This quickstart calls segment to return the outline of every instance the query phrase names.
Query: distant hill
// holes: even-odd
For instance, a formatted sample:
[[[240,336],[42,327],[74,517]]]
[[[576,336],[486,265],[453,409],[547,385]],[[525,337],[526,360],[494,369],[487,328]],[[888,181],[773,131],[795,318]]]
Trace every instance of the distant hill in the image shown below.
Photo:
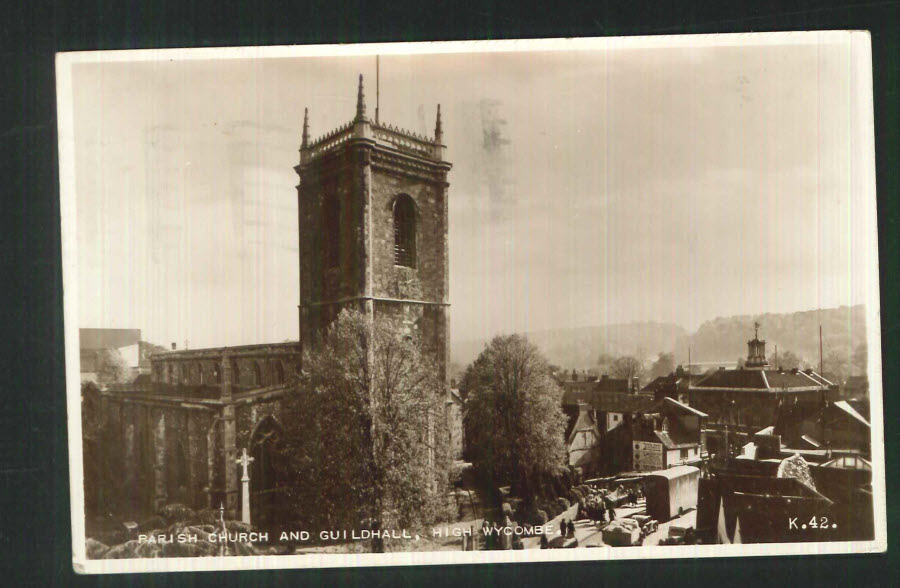
[[[682,327],[673,324],[659,323],[630,323],[604,326],[549,330],[526,333],[527,337],[540,348],[550,362],[568,368],[577,367],[581,369],[588,368],[596,364],[597,358],[604,353],[614,356],[643,354],[650,358],[655,358],[660,350],[673,350],[677,342],[689,335]],[[483,349],[487,342],[482,340],[470,341],[451,342],[451,355],[454,362],[463,366],[473,361]]]
[[[733,362],[747,354],[747,341],[753,338],[753,324],[755,320],[761,324],[759,336],[767,342],[766,349],[768,359],[774,363],[775,348],[777,344],[779,352],[790,351],[810,365],[817,365],[819,358],[819,326],[822,325],[823,353],[827,357],[830,352],[838,352],[849,356],[859,344],[865,344],[865,308],[861,305],[828,309],[781,314],[744,315],[719,318],[703,323],[695,333],[677,342],[676,361],[685,361],[689,344],[693,361],[704,362]]]
[[[830,352],[846,353],[848,357],[857,346],[865,343],[865,311],[862,305],[857,306],[779,314],[746,315],[717,318],[703,323],[693,335],[678,325],[666,323],[635,323],[541,331],[526,334],[542,351],[550,362],[566,368],[584,369],[593,367],[601,353],[614,356],[643,354],[648,362],[654,360],[659,352],[674,352],[677,363],[687,363],[687,348],[691,347],[691,359],[695,362],[718,362],[734,364],[740,358],[746,357],[748,340],[753,338],[753,322],[761,323],[760,338],[767,340],[767,356],[774,362],[775,344],[781,352],[790,351],[812,366],[818,363],[819,324],[823,330],[823,348],[826,358]],[[487,343],[482,340],[452,341],[451,356],[454,363],[462,367],[474,360]]]

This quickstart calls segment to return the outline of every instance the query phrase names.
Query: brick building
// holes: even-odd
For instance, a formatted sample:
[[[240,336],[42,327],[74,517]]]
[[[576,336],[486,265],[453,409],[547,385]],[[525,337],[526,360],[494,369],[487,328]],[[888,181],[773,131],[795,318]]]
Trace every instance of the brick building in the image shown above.
[[[300,367],[303,349],[345,308],[360,310],[371,319],[378,315],[394,316],[436,361],[445,382],[447,418],[459,418],[458,401],[451,396],[447,370],[449,359],[448,173],[452,165],[445,161],[439,106],[434,138],[427,138],[383,124],[367,117],[363,83],[360,75],[354,120],[314,141],[309,136],[308,114],[304,116],[298,173],[300,295],[299,306],[299,341],[278,344],[192,350],[174,350],[153,354],[150,380],[103,390],[100,401],[104,417],[120,431],[124,450],[123,476],[128,488],[134,488],[133,511],[146,512],[175,501],[196,507],[217,506],[221,500],[232,518],[240,511],[238,453],[245,447],[254,458],[251,468],[251,518],[261,523],[277,511],[278,487],[271,464],[281,430],[279,422],[280,401]],[[460,445],[462,438],[445,440]]]

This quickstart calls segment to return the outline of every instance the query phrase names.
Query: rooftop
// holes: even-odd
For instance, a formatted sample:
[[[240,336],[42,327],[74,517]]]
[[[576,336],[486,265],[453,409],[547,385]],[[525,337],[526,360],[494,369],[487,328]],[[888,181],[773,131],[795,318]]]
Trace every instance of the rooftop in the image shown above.
[[[690,389],[717,389],[755,391],[766,391],[781,392],[823,390],[829,386],[830,382],[811,370],[804,371],[796,370],[765,370],[743,369],[728,370],[720,369],[692,384]]]

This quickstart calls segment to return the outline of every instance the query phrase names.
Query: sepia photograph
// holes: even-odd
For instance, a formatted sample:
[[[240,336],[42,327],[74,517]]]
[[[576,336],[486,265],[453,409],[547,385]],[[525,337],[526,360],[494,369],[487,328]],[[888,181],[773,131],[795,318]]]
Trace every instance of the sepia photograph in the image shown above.
[[[73,563],[78,573],[871,553],[887,548],[871,46],[865,31],[713,35],[59,53],[57,79]]]

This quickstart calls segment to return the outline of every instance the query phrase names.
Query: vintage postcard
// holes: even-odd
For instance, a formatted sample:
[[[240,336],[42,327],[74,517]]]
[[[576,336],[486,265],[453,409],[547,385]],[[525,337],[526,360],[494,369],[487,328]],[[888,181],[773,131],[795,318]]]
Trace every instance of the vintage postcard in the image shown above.
[[[74,567],[81,573],[590,560],[878,552],[886,549],[885,498],[871,49],[867,32],[837,32],[67,53],[56,58]]]

